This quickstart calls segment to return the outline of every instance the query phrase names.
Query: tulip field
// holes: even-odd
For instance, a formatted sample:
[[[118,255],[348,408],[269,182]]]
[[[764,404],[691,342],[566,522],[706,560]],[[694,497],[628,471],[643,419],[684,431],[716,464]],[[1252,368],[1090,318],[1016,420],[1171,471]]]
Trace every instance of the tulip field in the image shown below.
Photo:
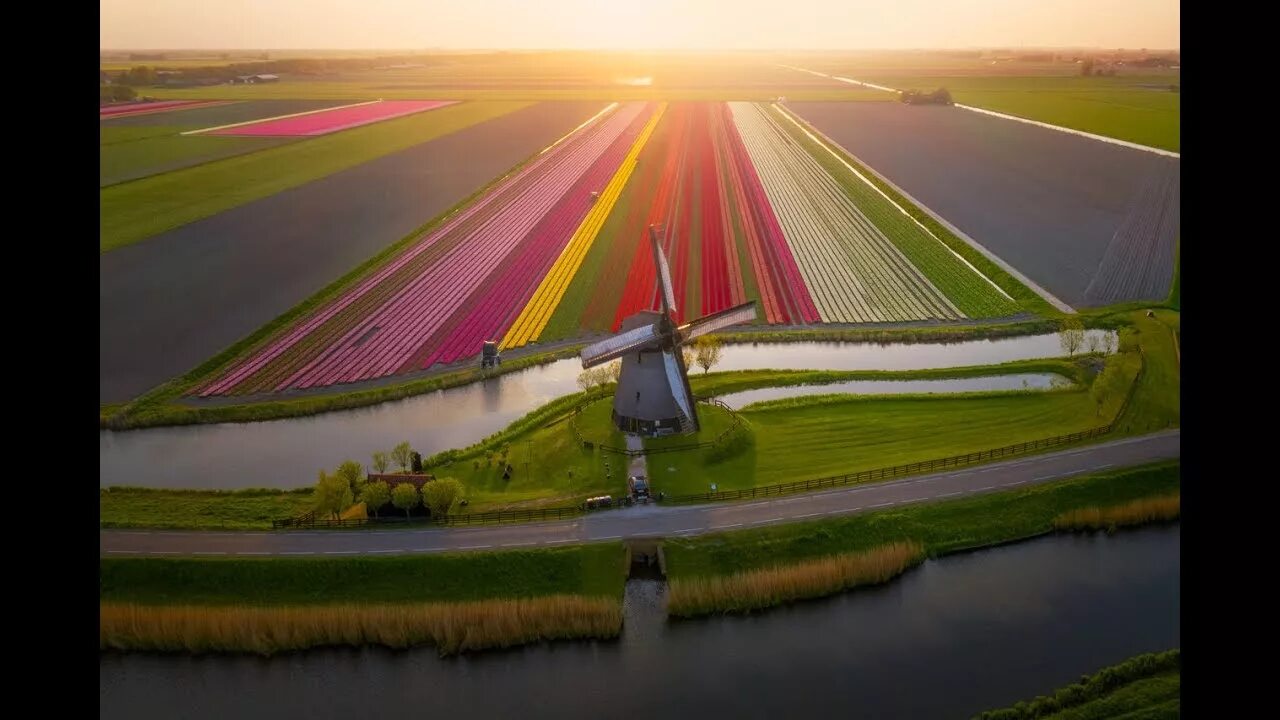
[[[782,109],[763,104],[631,102],[611,105],[334,297],[257,345],[195,391],[200,396],[263,394],[355,383],[470,360],[479,354],[484,340],[499,340],[504,350],[614,330],[634,311],[657,308],[654,262],[645,239],[649,224],[662,223],[682,323],[754,299],[760,323],[797,326],[831,323],[940,322],[1017,314],[1019,307],[1003,291],[905,216],[902,210],[860,178],[814,158],[818,150]]]

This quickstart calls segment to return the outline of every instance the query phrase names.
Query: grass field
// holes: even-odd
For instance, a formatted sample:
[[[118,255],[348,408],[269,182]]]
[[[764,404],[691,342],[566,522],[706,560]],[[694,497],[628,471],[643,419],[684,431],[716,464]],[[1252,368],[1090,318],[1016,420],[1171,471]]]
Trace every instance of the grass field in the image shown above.
[[[1180,93],[1167,90],[1170,84],[1181,84],[1177,75],[1094,77],[1069,76],[1039,77],[870,76],[852,75],[856,79],[901,89],[931,90],[938,87],[947,87],[955,102],[1177,152],[1180,148]]]
[[[479,553],[309,559],[161,559],[105,558],[100,561],[100,602],[166,605],[300,606],[351,603],[413,603],[537,597],[563,594],[620,598],[625,578],[624,555],[618,543],[602,543],[562,548]]]
[[[1180,488],[1180,464],[1176,461],[1058,481],[1019,490],[994,493],[974,498],[916,505],[840,518],[713,534],[690,538],[670,538],[663,542],[669,579],[721,576],[808,561],[817,558],[865,550],[898,541],[920,541],[930,557],[1053,532],[1053,520],[1061,513],[1078,508],[1117,505],[1141,498],[1171,494]]]
[[[460,104],[425,113],[299,142],[105,188],[101,191],[100,250],[105,252],[322,177],[372,159],[396,152],[524,107],[528,103],[510,102],[476,102]]]
[[[242,138],[202,136],[183,136],[178,134],[192,128],[183,126],[125,127],[103,126],[100,130],[100,186],[107,186],[238,155],[244,154],[293,142],[297,138]]]
[[[310,487],[293,491],[261,490],[219,491],[163,490],[144,488],[111,488],[100,490],[100,523],[102,527],[133,527],[207,529],[261,529],[269,526],[272,520],[295,516],[310,511],[315,505]]]
[[[1140,655],[1083,677],[1080,682],[1059,689],[1049,695],[1018,703],[1011,707],[979,713],[973,720],[1097,720],[1112,719],[1135,720],[1172,720],[1180,717],[1180,686],[1181,674],[1180,649]]]

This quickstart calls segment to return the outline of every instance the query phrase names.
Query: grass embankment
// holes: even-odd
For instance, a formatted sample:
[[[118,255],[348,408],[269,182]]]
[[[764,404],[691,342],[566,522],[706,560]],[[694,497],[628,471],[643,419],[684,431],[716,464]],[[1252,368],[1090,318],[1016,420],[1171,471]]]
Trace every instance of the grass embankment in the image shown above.
[[[773,590],[740,580],[769,569],[784,577],[823,559],[875,550],[897,543],[919,543],[930,557],[1052,533],[1056,517],[1081,508],[1114,506],[1179,491],[1181,465],[1176,461],[1132,469],[1098,474],[966,499],[916,505],[840,518],[666,540],[664,546],[671,598],[679,597],[685,585],[698,588],[702,583],[718,581],[738,590],[739,595],[717,597],[717,603],[670,607],[671,615],[681,616],[759,607],[787,600]],[[843,589],[832,583],[830,593]]]
[[[1084,677],[1080,681],[1028,702],[1020,702],[1009,708],[987,711],[975,716],[974,720],[1097,720],[1121,718],[1125,720],[1170,720],[1180,717],[1180,649],[1139,655]]]
[[[746,611],[782,604],[792,601],[829,595],[860,585],[883,583],[922,561],[924,557],[924,548],[918,542],[906,541],[892,543],[863,551],[830,556],[781,567],[760,568],[726,576],[695,577],[672,582],[668,598],[668,612],[676,617],[703,615],[717,612]]]
[[[587,393],[573,393],[535,409],[497,433],[469,447],[448,451],[423,459],[429,471],[458,478],[464,484],[469,512],[571,505],[598,494],[617,495],[625,491],[625,457],[580,447],[572,426],[575,422],[589,441],[620,447],[625,444],[609,418],[613,385]],[[227,492],[115,488],[101,493],[103,527],[228,528],[266,527],[272,519],[295,516],[310,509],[310,489],[289,493],[268,490]],[[693,391],[701,397],[758,388],[821,384],[851,380],[941,379],[1030,372],[1057,373],[1084,387],[1089,378],[1088,360],[1047,359],[955,368],[902,371],[820,371],[760,370],[697,374],[690,378]],[[722,476],[755,466],[757,456],[790,443],[791,433],[776,441],[765,437],[757,447],[756,424],[746,423],[738,435],[726,438],[717,448],[663,454],[656,456],[655,487],[671,494],[705,491],[701,477],[719,477],[724,489],[765,483],[795,465],[795,479],[814,476],[804,466],[804,456],[766,463],[773,471],[762,479],[752,475],[726,480]],[[857,453],[854,444],[838,447],[827,465],[837,467],[877,463],[884,444],[892,441],[909,451],[913,441],[925,444],[916,454],[947,444],[947,437],[924,439],[910,437],[910,418],[899,418],[905,426],[862,429],[858,438],[871,443],[872,453]],[[689,444],[716,437],[732,425],[732,417],[718,406],[700,406],[703,429],[697,436],[648,440],[649,448]],[[877,403],[893,396],[868,396],[855,415],[875,424],[880,416]],[[920,396],[905,405],[930,415],[929,401],[947,402],[942,396]],[[574,408],[591,399],[582,415],[570,421]],[[770,423],[768,410],[759,413],[767,426],[787,423]],[[507,462],[514,468],[511,478],[502,477]],[[953,444],[973,443],[971,432]],[[939,428],[947,433],[961,433],[963,428]],[[982,407],[979,398],[969,397],[971,406]],[[665,467],[677,467],[678,475],[665,471]],[[969,444],[964,451],[982,449]]]
[[[858,204],[876,211],[873,215],[877,223],[885,223],[884,229],[901,249],[937,283],[937,277],[956,277],[951,290],[963,298],[971,294],[966,288],[968,279],[955,275],[945,258],[923,241],[924,237],[883,208],[883,198],[887,196],[890,207],[896,204],[921,226],[943,243],[1007,293],[1023,311],[1056,318],[1062,314],[1055,307],[968,243],[958,237],[931,215],[915,205],[881,177],[847,153],[839,145],[829,141],[812,125],[788,109],[780,108],[782,115],[795,121],[782,120],[782,125],[794,128],[801,125],[820,140],[820,146],[798,132],[792,135],[807,142],[813,156],[827,168]],[[994,300],[990,312],[1000,312],[1001,303]],[[864,180],[850,174],[844,163],[854,169]],[[867,182],[877,188],[880,193],[868,193]],[[980,302],[971,308],[982,312],[987,306]]]
[[[378,157],[390,154],[525,107],[527,102],[476,102],[461,104],[328,135],[104,188],[100,192],[100,252],[107,252],[243,204],[292,188]]]
[[[254,489],[227,491],[205,490],[179,490],[125,487],[100,489],[100,526],[106,528],[128,528],[137,527],[181,529],[260,529],[270,526],[272,520],[299,515],[314,509],[314,497],[311,487],[294,490]]]
[[[1063,513],[1054,519],[1054,528],[1061,530],[1111,530],[1121,527],[1176,520],[1180,517],[1180,493],[1171,495],[1142,498],[1119,505],[1100,507],[1079,508]]]
[[[714,455],[704,450],[675,451],[661,455],[658,463],[664,470],[651,472],[654,490],[673,495],[705,492],[713,481],[720,490],[733,490],[828,476],[935,459],[1090,429],[1107,422],[1117,413],[1124,398],[1120,392],[1107,398],[1100,411],[1083,385],[1063,389],[922,395],[861,396],[842,394],[806,396],[752,404],[738,411],[754,440],[734,456]],[[697,440],[701,434],[686,438],[686,442]]]
[[[397,648],[427,642],[449,652],[568,637],[614,637],[620,632],[622,587],[625,581],[624,555],[618,542],[542,550],[372,558],[312,559],[104,559],[100,561],[101,644],[102,649],[269,652],[337,644],[382,644]]]

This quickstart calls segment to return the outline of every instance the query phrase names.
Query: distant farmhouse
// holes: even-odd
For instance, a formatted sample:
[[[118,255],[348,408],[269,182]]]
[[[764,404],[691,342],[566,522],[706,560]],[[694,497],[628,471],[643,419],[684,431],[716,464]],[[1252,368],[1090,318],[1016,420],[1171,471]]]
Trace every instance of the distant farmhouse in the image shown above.
[[[231,84],[255,84],[277,82],[279,81],[279,76],[274,74],[258,74],[254,75],[247,75],[234,77],[230,81]]]

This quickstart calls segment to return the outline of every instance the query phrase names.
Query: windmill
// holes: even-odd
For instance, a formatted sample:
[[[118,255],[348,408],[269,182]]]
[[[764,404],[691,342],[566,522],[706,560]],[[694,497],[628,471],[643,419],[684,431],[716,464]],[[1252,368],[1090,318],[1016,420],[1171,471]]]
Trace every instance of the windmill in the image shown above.
[[[613,419],[618,428],[624,432],[650,436],[693,433],[699,428],[696,408],[687,378],[687,370],[681,351],[683,345],[710,332],[754,320],[756,316],[754,302],[745,303],[678,326],[673,315],[676,306],[669,268],[661,246],[662,226],[654,225],[649,228],[662,311],[643,310],[624,319],[617,334],[587,347],[581,353],[582,367],[589,368],[622,358],[622,369],[614,399]]]

